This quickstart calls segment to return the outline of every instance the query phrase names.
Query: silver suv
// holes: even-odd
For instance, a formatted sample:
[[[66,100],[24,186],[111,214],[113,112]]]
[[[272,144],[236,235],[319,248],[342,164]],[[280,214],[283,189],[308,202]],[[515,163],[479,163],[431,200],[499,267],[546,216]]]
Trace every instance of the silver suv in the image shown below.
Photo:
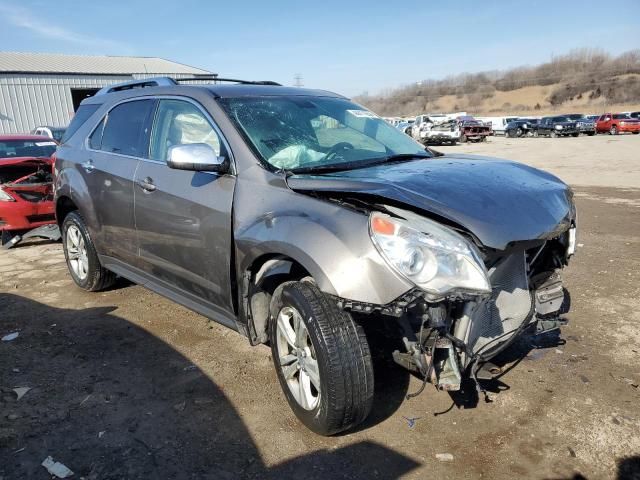
[[[374,384],[371,355],[361,323],[381,318],[393,326],[404,348],[393,353],[395,362],[444,390],[458,390],[465,378],[485,377],[488,362],[527,329],[549,330],[562,326],[569,301],[560,276],[575,248],[575,210],[570,189],[553,175],[509,161],[462,155],[446,156],[425,148],[361,106],[330,92],[283,87],[269,82],[212,83],[201,77],[184,86],[166,77],[108,87],[82,103],[57,152],[55,203],[70,274],[79,287],[93,292],[111,286],[117,276],[123,276],[239,332],[253,345],[269,343],[281,388],[295,414],[309,429],[327,436],[361,423],[371,410]]]

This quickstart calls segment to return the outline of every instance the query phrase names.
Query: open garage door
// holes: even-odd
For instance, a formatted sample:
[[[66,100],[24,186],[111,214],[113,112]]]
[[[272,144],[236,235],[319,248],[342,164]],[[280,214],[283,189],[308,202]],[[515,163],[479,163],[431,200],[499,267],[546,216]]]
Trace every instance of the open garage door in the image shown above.
[[[73,105],[74,112],[77,110],[81,102],[86,98],[95,95],[99,90],[99,88],[71,88],[71,93]]]

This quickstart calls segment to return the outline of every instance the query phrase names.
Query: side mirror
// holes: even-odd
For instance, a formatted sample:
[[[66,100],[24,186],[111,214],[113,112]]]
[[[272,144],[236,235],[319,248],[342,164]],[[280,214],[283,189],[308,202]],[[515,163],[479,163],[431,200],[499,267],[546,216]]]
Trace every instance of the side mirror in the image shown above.
[[[227,159],[223,156],[217,156],[212,147],[204,143],[194,143],[192,144],[182,144],[169,147],[167,159],[167,164],[170,168],[182,170],[197,171],[206,171],[223,173],[227,171],[229,166]]]

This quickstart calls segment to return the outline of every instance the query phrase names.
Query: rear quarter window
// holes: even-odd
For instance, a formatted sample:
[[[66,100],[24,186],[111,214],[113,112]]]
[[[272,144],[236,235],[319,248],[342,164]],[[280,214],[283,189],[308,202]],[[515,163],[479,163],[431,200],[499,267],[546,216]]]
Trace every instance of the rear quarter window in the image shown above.
[[[61,140],[61,143],[66,143],[74,134],[95,112],[100,106],[99,104],[89,104],[87,105],[81,105],[78,109],[66,130]]]

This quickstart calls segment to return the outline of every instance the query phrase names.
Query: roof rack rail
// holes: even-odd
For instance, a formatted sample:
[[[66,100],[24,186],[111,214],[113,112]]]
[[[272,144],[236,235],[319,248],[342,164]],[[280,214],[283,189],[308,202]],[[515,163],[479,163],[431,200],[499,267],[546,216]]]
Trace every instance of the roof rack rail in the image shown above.
[[[102,95],[115,92],[128,90],[138,88],[161,86],[174,86],[178,83],[173,79],[169,77],[152,77],[154,78],[139,79],[106,86],[98,91],[95,95]]]
[[[254,81],[235,79],[225,78],[221,78],[214,75],[209,76],[205,75],[197,75],[190,78],[178,78],[172,79],[177,83],[193,81],[212,81],[214,84],[219,82],[230,83],[234,83],[250,85],[262,85],[279,86],[283,86],[276,82],[267,80],[263,81]]]

